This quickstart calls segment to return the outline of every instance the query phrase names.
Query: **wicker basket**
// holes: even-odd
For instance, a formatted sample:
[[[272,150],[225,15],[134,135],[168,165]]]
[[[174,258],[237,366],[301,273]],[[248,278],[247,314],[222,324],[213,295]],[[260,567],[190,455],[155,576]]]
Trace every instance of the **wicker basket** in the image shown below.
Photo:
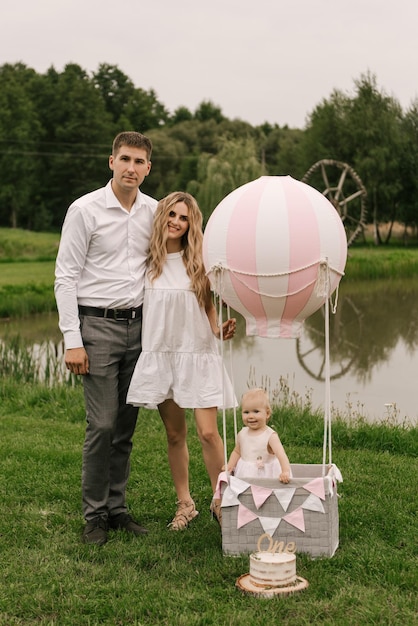
[[[312,557],[333,556],[339,544],[339,530],[337,480],[343,480],[336,465],[327,465],[325,478],[323,476],[323,465],[291,464],[292,478],[288,484],[283,484],[274,479],[240,479],[249,485],[244,491],[234,493],[234,479],[228,484],[221,481],[222,507],[222,548],[225,555],[238,555],[257,551],[258,541],[265,532],[265,522],[274,528],[276,521],[279,525],[271,535],[273,543],[282,541],[284,546],[290,542],[294,542],[297,552],[309,553]],[[262,487],[272,492],[257,509],[254,499],[253,487]],[[239,514],[240,506],[250,518],[256,517],[244,525],[240,525]],[[232,496],[237,498],[236,504],[229,505]],[[285,490],[293,490],[288,493],[287,503]],[[282,505],[276,493],[281,495]],[[295,519],[300,521],[295,526]],[[241,489],[246,486],[240,483]],[[287,516],[292,522],[286,521]],[[265,494],[269,492],[262,490]]]

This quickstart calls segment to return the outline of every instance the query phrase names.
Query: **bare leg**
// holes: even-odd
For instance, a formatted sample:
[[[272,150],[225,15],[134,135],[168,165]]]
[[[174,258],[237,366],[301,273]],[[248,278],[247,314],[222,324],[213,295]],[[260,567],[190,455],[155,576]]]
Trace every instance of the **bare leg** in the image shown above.
[[[160,404],[158,408],[166,430],[168,446],[168,457],[172,476],[177,495],[177,506],[176,513],[172,521],[169,525],[170,529],[175,531],[184,530],[193,519],[198,515],[198,511],[196,511],[195,504],[190,495],[188,465],[189,467],[189,456],[186,438],[187,436],[187,428],[184,409],[180,408],[173,400],[169,399]]]
[[[194,409],[198,436],[202,446],[203,457],[210,480],[213,492],[215,492],[218,476],[224,463],[224,453],[222,440],[217,427],[217,408],[214,407],[206,409]]]
[[[186,438],[187,436],[187,428],[184,409],[180,408],[173,400],[169,399],[159,405],[158,409],[166,430],[168,449],[168,458],[172,476],[178,501],[187,501],[191,499],[189,488],[189,455]]]

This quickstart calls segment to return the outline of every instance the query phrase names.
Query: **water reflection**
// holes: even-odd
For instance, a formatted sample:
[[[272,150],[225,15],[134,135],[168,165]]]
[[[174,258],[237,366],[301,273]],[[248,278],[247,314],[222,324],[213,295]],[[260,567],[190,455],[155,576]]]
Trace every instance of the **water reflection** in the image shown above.
[[[401,341],[405,346],[407,353],[414,354],[418,345],[418,282],[387,282],[378,282],[351,286],[347,284],[341,288],[337,314],[330,319],[330,342],[331,358],[334,368],[333,378],[348,372],[362,384],[370,382],[374,371],[383,363],[390,361],[392,354]],[[307,321],[304,337],[298,343],[297,351],[302,363],[310,350],[302,347],[307,340],[324,356],[323,312],[321,310]],[[313,373],[313,377],[323,379]]]
[[[353,282],[341,281],[336,314],[330,316],[330,343],[331,399],[334,406],[345,414],[361,414],[370,420],[385,418],[389,415],[400,423],[406,418],[416,424],[418,414],[416,384],[418,369],[418,280]],[[245,391],[249,380],[264,384],[268,380],[272,388],[282,377],[288,381],[292,391],[304,398],[309,390],[314,406],[323,406],[325,363],[324,312],[320,310],[305,321],[303,333],[300,339],[269,339],[245,336],[245,320],[237,315],[237,335],[232,344],[230,360],[228,347],[225,351],[226,364],[232,369],[235,388],[238,395]],[[48,353],[55,353],[57,361],[62,363],[62,344],[55,314],[32,317],[29,321],[0,322],[0,337],[21,335],[42,355],[41,345],[51,341],[56,348]]]
[[[380,419],[389,417],[401,423],[406,417],[409,422],[416,423],[418,412],[417,406],[416,379],[418,371],[418,280],[395,281],[341,282],[336,314],[330,316],[330,341],[331,399],[334,407],[347,415],[363,415],[370,420]],[[311,391],[314,406],[323,406],[325,371],[324,311],[322,309],[306,320],[301,338],[296,340],[280,339],[242,338],[234,348],[232,367],[236,381],[235,385],[240,393],[245,390],[250,364],[254,366],[258,383],[269,381],[271,388],[282,377],[289,381],[292,390],[303,397]]]
[[[355,366],[355,361],[360,350],[363,331],[363,314],[353,302],[350,296],[341,297],[336,311],[330,319],[330,346],[331,380],[342,377]],[[303,369],[314,379],[320,381],[325,381],[325,318],[323,308],[306,321],[303,335],[296,342],[296,351],[298,362]]]

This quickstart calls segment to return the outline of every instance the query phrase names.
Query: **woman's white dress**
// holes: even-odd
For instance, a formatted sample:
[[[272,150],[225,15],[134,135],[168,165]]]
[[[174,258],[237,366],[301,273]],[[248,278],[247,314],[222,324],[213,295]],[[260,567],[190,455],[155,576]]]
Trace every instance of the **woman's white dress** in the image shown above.
[[[182,252],[168,254],[161,276],[152,282],[146,277],[143,313],[142,350],[133,374],[127,397],[127,403],[151,409],[170,397],[182,408],[233,407],[237,404],[229,378],[222,362],[218,347],[219,340],[213,335],[206,312],[199,305],[196,297],[190,286],[190,282],[182,257]]]
[[[240,457],[237,463],[234,473],[235,477],[244,478],[264,477],[271,478],[278,478],[281,473],[281,466],[279,461],[275,455],[268,452],[268,443],[271,436],[275,431],[267,425],[266,429],[255,435],[256,431],[250,431],[249,427],[244,427],[238,432],[237,439],[240,449]]]

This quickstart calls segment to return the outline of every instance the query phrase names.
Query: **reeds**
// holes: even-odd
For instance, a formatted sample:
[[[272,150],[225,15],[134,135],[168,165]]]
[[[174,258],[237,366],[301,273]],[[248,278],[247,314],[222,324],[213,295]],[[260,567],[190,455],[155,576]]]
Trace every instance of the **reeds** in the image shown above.
[[[64,350],[62,342],[56,344],[50,340],[35,344],[24,340],[19,334],[8,338],[0,340],[0,376],[4,378],[11,378],[21,383],[41,383],[49,387],[59,384],[66,384],[75,385],[77,379],[69,374],[65,367],[63,354]]]

